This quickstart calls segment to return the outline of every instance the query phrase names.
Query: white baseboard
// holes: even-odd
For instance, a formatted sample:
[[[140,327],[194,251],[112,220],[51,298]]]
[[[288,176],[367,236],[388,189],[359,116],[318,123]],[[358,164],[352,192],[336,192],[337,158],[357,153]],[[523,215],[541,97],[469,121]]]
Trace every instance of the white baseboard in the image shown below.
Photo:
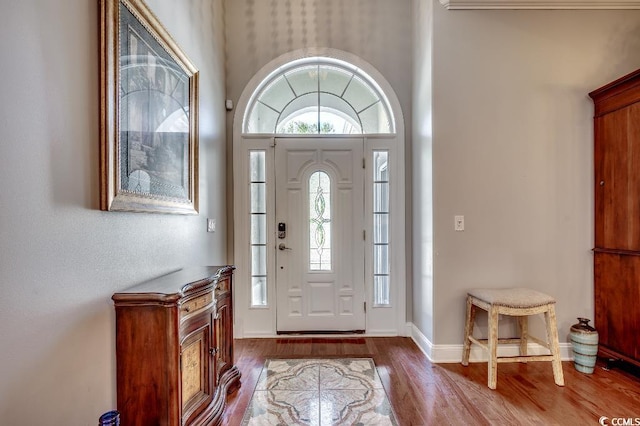
[[[413,323],[409,322],[408,321],[405,325],[405,328],[403,336],[406,337],[411,337],[413,334],[413,330],[414,326]]]
[[[463,344],[443,345],[435,345],[412,323],[410,336],[431,362],[436,363],[461,363]],[[472,345],[469,362],[488,362],[487,352],[477,345]],[[518,356],[520,347],[516,344],[501,344],[498,349],[498,356]],[[573,360],[572,349],[570,343],[560,343],[560,353],[562,361],[569,361]],[[528,343],[528,354],[533,355],[541,355],[549,353],[547,349],[540,345],[535,343]]]
[[[246,332],[243,336],[235,335],[234,338],[239,339],[262,338],[348,338],[371,337],[394,337],[399,335],[395,330],[374,330],[364,333],[334,333],[336,334],[328,333],[312,333],[306,334],[304,333],[280,334],[269,332],[261,333],[263,332]]]
[[[416,344],[427,357],[431,362],[435,362],[433,355],[433,345],[429,339],[412,323],[408,323],[410,328],[410,333],[408,334]]]

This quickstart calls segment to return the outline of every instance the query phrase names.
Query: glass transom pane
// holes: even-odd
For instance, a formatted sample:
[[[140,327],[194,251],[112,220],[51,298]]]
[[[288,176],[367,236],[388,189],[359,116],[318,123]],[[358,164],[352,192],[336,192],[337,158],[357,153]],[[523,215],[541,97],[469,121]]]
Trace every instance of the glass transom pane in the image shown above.
[[[300,134],[318,133],[318,122],[319,118],[318,101],[317,93],[310,93],[297,98],[288,105],[282,112],[278,122],[277,133]]]
[[[347,88],[343,97],[355,110],[359,112],[363,110],[378,101],[379,101],[379,98],[372,88],[368,85],[359,77],[354,77]]]
[[[318,58],[310,58],[301,65],[299,60],[288,66],[281,67],[279,72],[265,80],[258,89],[252,105],[247,108],[248,113],[245,118],[244,129],[245,133],[331,134],[394,133],[393,121],[387,101],[375,83],[365,74],[345,63],[341,67],[341,61]],[[310,120],[311,113],[318,115]]]
[[[364,130],[364,133],[391,133],[391,125],[388,114],[384,106],[380,101],[361,112],[359,116],[362,122],[362,126]]]
[[[286,105],[296,97],[284,76],[280,76],[265,89],[260,96],[259,101],[264,104],[269,106],[278,111],[282,111]]]
[[[250,119],[247,124],[247,133],[272,133],[276,125],[278,117],[278,112],[259,102],[256,102],[251,110]]]
[[[308,93],[317,92],[318,90],[318,65],[312,65],[310,66],[306,66],[284,73],[287,79],[296,93],[296,96],[300,96]]]
[[[333,94],[341,97],[354,74],[351,72],[334,67],[326,66],[321,68],[320,73],[320,91],[323,92]]]
[[[360,124],[360,119],[355,110],[341,98],[330,94],[320,93],[320,111],[321,133],[350,134],[362,134],[362,127]],[[331,131],[321,131],[329,125]]]

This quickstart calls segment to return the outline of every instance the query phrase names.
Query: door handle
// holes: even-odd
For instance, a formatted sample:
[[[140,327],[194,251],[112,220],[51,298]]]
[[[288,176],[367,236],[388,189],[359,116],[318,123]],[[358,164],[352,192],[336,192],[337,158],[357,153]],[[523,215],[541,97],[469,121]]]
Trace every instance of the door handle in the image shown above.
[[[285,250],[293,250],[290,248],[286,247],[284,243],[281,243],[278,245],[278,249],[282,251]]]

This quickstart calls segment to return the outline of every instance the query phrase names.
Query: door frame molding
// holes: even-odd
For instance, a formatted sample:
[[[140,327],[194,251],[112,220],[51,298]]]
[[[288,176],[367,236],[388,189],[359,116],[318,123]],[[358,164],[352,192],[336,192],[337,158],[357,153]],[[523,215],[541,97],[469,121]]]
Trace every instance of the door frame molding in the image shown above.
[[[405,140],[404,119],[398,98],[388,81],[371,65],[357,56],[340,50],[325,48],[306,48],[287,53],[273,60],[256,73],[246,86],[238,101],[233,120],[232,150],[233,156],[233,213],[229,224],[233,227],[233,262],[236,267],[236,283],[234,290],[234,333],[236,338],[261,337],[277,337],[276,327],[275,268],[275,191],[267,184],[267,247],[274,247],[267,254],[267,288],[269,303],[267,307],[250,307],[250,260],[248,207],[249,199],[248,170],[248,151],[253,150],[264,150],[266,154],[267,182],[274,177],[274,138],[301,138],[305,135],[261,134],[243,134],[243,121],[252,97],[264,79],[284,65],[296,60],[314,57],[324,57],[342,60],[362,69],[376,82],[389,101],[395,122],[396,134],[350,135],[364,138],[364,152],[366,164],[370,166],[373,150],[387,150],[390,154],[392,187],[390,203],[392,207],[392,219],[390,225],[390,249],[391,256],[392,307],[373,307],[373,277],[369,272],[372,268],[372,253],[365,249],[365,295],[367,304],[365,335],[386,336],[407,335],[406,254],[405,180]],[[372,183],[371,168],[367,167],[365,174],[365,206],[372,205]],[[365,224],[369,241],[373,224],[372,215],[365,215]],[[349,135],[321,135],[326,138],[344,137]]]

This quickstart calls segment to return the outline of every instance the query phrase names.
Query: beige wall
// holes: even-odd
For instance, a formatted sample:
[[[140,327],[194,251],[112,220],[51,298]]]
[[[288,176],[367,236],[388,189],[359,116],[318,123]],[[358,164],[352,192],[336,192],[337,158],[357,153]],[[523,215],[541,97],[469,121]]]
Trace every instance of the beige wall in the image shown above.
[[[529,286],[556,296],[561,339],[565,341],[570,326],[579,315],[593,318],[592,254],[593,238],[593,212],[592,105],[588,92],[640,67],[640,11],[447,11],[435,0],[433,44],[433,194],[434,216],[433,343],[438,344],[461,344],[465,292],[470,287]],[[429,281],[419,279],[423,272],[417,266],[414,271],[415,294],[429,288]],[[426,315],[415,312],[413,317],[419,327],[428,333],[431,326]],[[465,232],[454,232],[454,215],[465,215]],[[415,168],[430,159],[426,154],[416,159]],[[414,202],[424,203],[415,189]],[[425,205],[414,207],[417,213]]]
[[[326,47],[346,51],[358,56],[372,65],[389,81],[399,98],[406,117],[410,116],[411,90],[411,22],[412,0],[302,0],[298,1],[284,0],[225,0],[227,71],[227,83],[228,97],[236,102],[249,80],[264,66],[272,60],[286,53],[307,47]]]
[[[225,196],[225,153],[223,29],[221,0],[149,0],[149,4],[201,72],[200,133],[201,215],[183,216],[100,212],[98,208],[98,1],[79,0],[0,0],[0,179],[0,402],[0,422],[4,425],[95,425],[102,413],[115,407],[114,311],[110,296],[116,291],[188,264],[219,264],[226,261],[226,214],[221,201]],[[206,234],[206,217],[217,219],[218,232]]]

